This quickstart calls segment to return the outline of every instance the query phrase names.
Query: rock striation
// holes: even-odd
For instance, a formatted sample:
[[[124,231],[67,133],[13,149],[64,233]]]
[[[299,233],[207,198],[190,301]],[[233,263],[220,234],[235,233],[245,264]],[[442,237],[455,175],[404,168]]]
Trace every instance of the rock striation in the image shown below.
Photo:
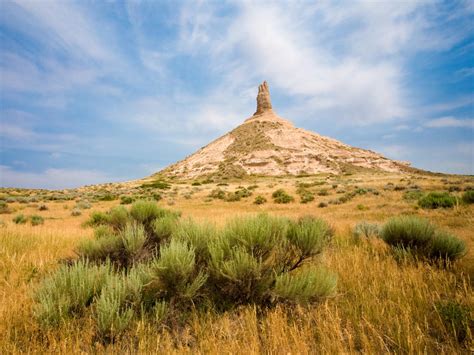
[[[272,108],[268,84],[264,81],[258,88],[256,112],[241,125],[184,159],[166,168],[158,173],[165,176],[180,179],[193,179],[203,177],[230,178],[251,175],[275,176],[326,173],[336,174],[358,170],[366,170],[392,172],[401,172],[410,170],[409,163],[391,160],[375,152],[350,146],[331,138],[322,136],[316,133],[295,127],[291,122],[276,115]]]

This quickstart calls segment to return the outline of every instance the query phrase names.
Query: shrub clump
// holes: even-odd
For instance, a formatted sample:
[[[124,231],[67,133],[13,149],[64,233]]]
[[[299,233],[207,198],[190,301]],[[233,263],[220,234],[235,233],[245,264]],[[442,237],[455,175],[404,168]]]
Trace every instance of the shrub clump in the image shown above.
[[[353,230],[353,236],[357,239],[367,239],[380,237],[380,229],[381,231],[380,225],[373,223],[369,223],[364,221],[364,222],[357,223]]]
[[[451,208],[456,204],[457,200],[455,196],[453,196],[447,192],[430,192],[430,193],[422,197],[418,201],[418,205],[423,208],[428,209],[447,208]]]
[[[151,201],[133,203],[119,229],[110,217],[118,211],[91,215],[92,222],[97,226],[94,239],[85,241],[78,250],[79,260],[68,266],[64,265],[41,285],[36,294],[35,314],[40,323],[46,326],[57,325],[70,317],[82,317],[90,308],[94,317],[99,335],[106,341],[111,340],[129,327],[134,321],[146,318],[155,322],[175,325],[186,320],[190,311],[196,307],[223,311],[245,304],[255,304],[264,309],[280,302],[296,304],[316,301],[332,293],[336,285],[336,276],[310,260],[321,254],[333,235],[331,227],[321,219],[306,217],[298,220],[262,215],[231,220],[220,230],[209,224],[197,224],[189,219],[181,220],[178,213],[162,209]]]
[[[380,235],[385,242],[394,247],[413,251],[416,255],[429,260],[448,260],[453,261],[463,256],[466,252],[466,247],[464,242],[456,237],[444,231],[438,229],[427,220],[413,216],[401,216],[392,218],[382,227]]]
[[[264,197],[260,195],[259,195],[255,197],[254,204],[259,205],[263,204],[267,202],[267,199]]]
[[[294,201],[294,197],[290,195],[283,189],[278,189],[272,193],[272,197],[275,203],[282,204],[286,204]]]
[[[32,226],[35,226],[40,225],[44,223],[44,218],[41,216],[36,215],[32,215],[30,218],[30,222]]]
[[[464,192],[462,196],[462,201],[467,204],[473,204],[474,202],[474,190],[468,190]]]
[[[12,220],[15,224],[25,224],[27,221],[27,216],[26,218],[23,214],[19,214],[15,216]]]

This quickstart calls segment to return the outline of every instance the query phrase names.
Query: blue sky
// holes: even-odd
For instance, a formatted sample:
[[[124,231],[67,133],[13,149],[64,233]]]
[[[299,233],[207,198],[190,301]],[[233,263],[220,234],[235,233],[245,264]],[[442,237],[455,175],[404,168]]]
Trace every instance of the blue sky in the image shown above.
[[[474,174],[474,1],[280,1],[76,1],[4,1],[0,3],[0,182],[1,186],[61,188],[144,177],[186,156],[239,124],[254,112],[257,86],[263,79],[269,82],[274,109],[296,125],[362,148],[378,151],[391,158],[410,161],[419,168],[442,172]]]

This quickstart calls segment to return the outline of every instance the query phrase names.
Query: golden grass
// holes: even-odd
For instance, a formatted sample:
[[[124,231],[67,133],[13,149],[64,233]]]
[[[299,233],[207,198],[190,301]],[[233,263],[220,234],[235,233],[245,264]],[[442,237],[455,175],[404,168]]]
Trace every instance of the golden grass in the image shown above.
[[[317,215],[327,220],[336,228],[335,241],[323,256],[323,263],[339,276],[336,296],[318,304],[302,307],[279,306],[264,313],[250,306],[222,314],[195,314],[183,329],[159,329],[144,321],[139,321],[122,337],[113,344],[103,345],[94,338],[94,325],[90,316],[64,324],[59,329],[43,330],[38,327],[32,313],[32,292],[44,276],[56,269],[61,259],[74,256],[74,250],[82,238],[90,238],[93,232],[80,226],[92,210],[105,210],[119,202],[99,202],[77,218],[70,215],[73,202],[48,203],[49,210],[40,212],[33,207],[14,204],[14,208],[25,215],[38,214],[46,218],[43,226],[15,225],[10,220],[16,213],[0,216],[6,225],[0,228],[0,347],[3,353],[33,352],[38,353],[126,352],[151,353],[273,353],[277,354],[336,353],[435,353],[468,353],[474,350],[472,333],[468,333],[467,338],[463,343],[458,342],[449,326],[443,322],[435,307],[436,302],[443,300],[456,301],[474,309],[474,299],[472,288],[474,265],[474,206],[463,206],[448,210],[421,210],[415,208],[415,203],[402,200],[402,191],[383,191],[382,187],[389,181],[400,185],[401,176],[381,176],[360,175],[345,177],[343,181],[356,180],[347,183],[347,188],[354,185],[377,188],[381,192],[380,196],[369,195],[358,196],[344,204],[320,208],[316,207],[319,202],[329,200],[339,195],[329,185],[313,188],[328,188],[331,196],[317,196],[312,203],[304,205],[297,202],[285,206],[271,203],[271,192],[282,186],[295,196],[295,179],[262,179],[256,182],[259,186],[253,196],[240,202],[204,201],[208,193],[215,185],[206,185],[189,200],[182,197],[182,193],[191,187],[180,186],[173,209],[181,210],[184,215],[222,225],[229,218],[238,214],[265,212],[293,217],[309,214]],[[466,241],[469,251],[465,258],[447,270],[421,262],[397,262],[388,248],[380,241],[362,242],[356,243],[350,236],[350,230],[359,221],[381,222],[399,213],[414,213],[427,218],[454,233]],[[444,188],[439,177],[414,181],[426,190],[434,190]],[[264,195],[269,202],[258,207],[251,202],[256,194]],[[226,190],[233,191],[240,183],[233,183]],[[367,206],[368,210],[358,210],[358,203]],[[299,180],[315,181],[314,177]],[[159,203],[166,206],[167,199]]]

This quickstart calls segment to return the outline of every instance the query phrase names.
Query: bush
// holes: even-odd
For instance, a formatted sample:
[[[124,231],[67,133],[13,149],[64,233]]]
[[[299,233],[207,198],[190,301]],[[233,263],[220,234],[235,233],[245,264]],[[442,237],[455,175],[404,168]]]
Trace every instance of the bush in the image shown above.
[[[143,184],[140,186],[143,188],[149,188],[166,189],[170,189],[171,187],[172,186],[168,183],[160,180],[157,180],[152,182]]]
[[[19,214],[15,216],[12,220],[15,224],[25,224],[27,221],[27,216],[26,218],[23,214]]]
[[[469,191],[465,191],[462,196],[462,201],[467,204],[473,204],[474,202],[474,190],[467,190]]]
[[[353,231],[353,236],[357,239],[364,238],[368,239],[381,236],[380,235],[380,227],[378,224],[370,223],[364,221],[364,222],[357,223]]]
[[[406,191],[403,195],[403,199],[408,201],[412,201],[420,199],[423,196],[423,192],[418,190],[413,190],[409,191]]]
[[[328,204],[324,202],[320,202],[318,205],[318,208],[324,208],[328,206]]]
[[[308,191],[304,191],[303,193],[300,193],[300,203],[305,204],[310,202],[314,200],[314,194],[312,192]]]
[[[467,306],[459,303],[453,300],[447,301],[439,301],[435,303],[435,308],[438,313],[448,329],[454,334],[459,342],[463,342],[466,338],[473,326],[474,321],[471,316],[471,309]]]
[[[71,212],[71,216],[80,216],[82,213],[83,212],[79,209],[78,208],[74,208]]]
[[[263,204],[267,202],[267,199],[264,197],[260,195],[259,195],[255,197],[254,204],[259,205]]]
[[[243,304],[254,304],[265,309],[279,302],[304,303],[315,301],[330,294],[335,289],[336,279],[334,275],[308,261],[321,253],[332,237],[333,231],[325,221],[311,217],[305,217],[295,221],[279,217],[272,217],[264,214],[253,217],[242,217],[231,220],[220,230],[209,224],[197,224],[189,219],[180,221],[179,214],[159,208],[152,203],[136,202],[129,211],[120,207],[126,214],[127,222],[123,228],[116,228],[112,221],[113,209],[104,215],[96,215],[93,221],[97,226],[94,239],[88,239],[82,242],[78,250],[79,260],[70,266],[63,266],[52,276],[44,281],[36,293],[35,315],[43,325],[56,325],[66,318],[74,316],[81,317],[91,308],[98,333],[104,341],[110,341],[129,327],[137,317],[150,317],[159,323],[166,322],[168,326],[182,324],[194,309],[228,310]]]
[[[30,217],[30,221],[32,226],[36,226],[44,223],[44,218],[40,216],[36,215],[34,215]]]
[[[127,204],[131,204],[133,202],[133,198],[130,196],[121,196],[120,199],[120,204],[126,205]]]
[[[333,273],[321,268],[307,268],[293,275],[287,273],[283,274],[276,278],[274,293],[275,297],[278,298],[296,303],[306,303],[321,297],[325,297],[333,293],[337,283],[337,278]]]
[[[36,304],[34,310],[35,316],[42,324],[50,326],[55,326],[60,324],[60,322],[74,315],[80,315],[92,303],[94,298],[101,290],[107,280],[107,276],[111,275],[111,270],[108,264],[98,266],[89,264],[87,261],[79,261],[71,266],[63,266],[54,274],[45,280],[36,292],[35,296]]]
[[[40,211],[44,211],[48,210],[48,206],[44,204],[43,204],[39,206],[38,210]]]
[[[7,202],[6,202],[2,200],[1,202],[0,200],[0,214],[4,214],[9,213],[11,212],[8,206]]]
[[[90,209],[92,206],[88,201],[85,200],[77,202],[76,207],[76,208],[81,209]]]
[[[272,196],[275,203],[284,204],[289,203],[294,201],[294,198],[290,195],[284,190],[282,189],[278,189],[272,193]]]
[[[466,252],[465,243],[454,236],[441,230],[439,230],[427,220],[412,216],[396,217],[391,219],[382,227],[381,234],[382,239],[390,245],[396,247],[414,251],[418,256],[431,260],[448,260],[453,261],[463,256]]]
[[[453,207],[457,201],[456,197],[453,196],[446,192],[431,192],[418,200],[419,206],[426,209],[447,208]]]

